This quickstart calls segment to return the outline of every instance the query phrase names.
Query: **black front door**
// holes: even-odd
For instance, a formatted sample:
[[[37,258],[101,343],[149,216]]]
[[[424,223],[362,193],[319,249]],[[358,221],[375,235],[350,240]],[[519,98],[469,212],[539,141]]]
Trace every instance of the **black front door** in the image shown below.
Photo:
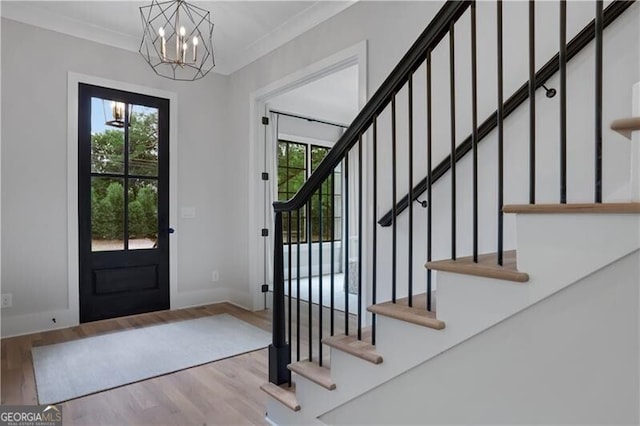
[[[79,84],[78,150],[79,158],[78,181],[79,203],[80,321],[85,322],[165,309],[169,309],[169,163],[168,158],[169,100],[90,85]]]

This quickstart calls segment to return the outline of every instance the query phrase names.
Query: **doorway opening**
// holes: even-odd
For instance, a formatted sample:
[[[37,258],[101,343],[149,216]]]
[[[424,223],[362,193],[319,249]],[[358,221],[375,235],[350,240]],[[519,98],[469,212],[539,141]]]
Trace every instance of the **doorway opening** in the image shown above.
[[[269,229],[269,238],[263,239],[258,255],[262,262],[261,272],[255,275],[272,290],[273,228],[273,201],[289,200],[304,183],[358,113],[366,99],[366,43],[364,42],[346,51],[284,79],[254,95],[254,110],[259,121],[269,124],[258,129],[255,165],[273,177],[254,190],[261,205],[262,217],[253,218],[263,227]],[[346,244],[357,244],[344,233],[342,188],[346,184],[339,165],[330,179],[322,203],[317,206],[310,207],[310,211],[300,213],[300,233],[296,228],[297,216],[292,214],[291,241],[285,241],[285,282],[290,276],[297,277],[300,271],[300,299],[329,306],[327,302],[333,299],[337,310],[344,310],[345,298],[349,298],[349,311],[357,312],[357,291],[343,275],[345,263],[354,260],[343,257]],[[332,286],[327,285],[332,267],[334,272]],[[306,225],[309,221],[312,232],[307,236]],[[258,304],[268,306],[269,298]],[[291,296],[295,298],[299,295],[294,290]],[[315,235],[321,228],[323,235]],[[286,240],[289,229],[284,230]],[[288,263],[290,250],[292,262]],[[322,204],[322,212],[317,211]],[[319,285],[324,280],[325,286]],[[300,253],[298,262],[298,245]],[[319,295],[320,287],[323,295]]]

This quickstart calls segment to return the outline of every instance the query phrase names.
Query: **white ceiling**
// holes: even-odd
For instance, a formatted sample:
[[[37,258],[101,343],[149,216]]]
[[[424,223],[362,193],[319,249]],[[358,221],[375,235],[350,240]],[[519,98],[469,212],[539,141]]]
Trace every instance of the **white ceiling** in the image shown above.
[[[214,27],[214,37],[216,66],[213,71],[224,75],[232,73],[352,5],[356,1],[193,1],[194,5],[210,11]],[[142,32],[139,7],[149,5],[152,1],[0,1],[1,15],[6,18],[133,51],[139,50]]]
[[[285,93],[269,100],[268,104],[270,108],[283,112],[288,112],[308,117],[349,125],[355,117],[359,110],[358,99],[358,65],[353,65]]]

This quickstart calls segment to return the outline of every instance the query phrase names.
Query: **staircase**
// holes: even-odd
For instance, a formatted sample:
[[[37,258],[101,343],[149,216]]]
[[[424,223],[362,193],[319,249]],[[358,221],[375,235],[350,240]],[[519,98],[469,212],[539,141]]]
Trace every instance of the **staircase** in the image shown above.
[[[269,382],[261,387],[268,395],[267,418],[275,424],[411,423],[420,418],[394,413],[404,404],[398,377],[411,381],[411,372],[420,375],[423,368],[503,323],[518,321],[529,310],[599,274],[633,290],[640,281],[640,268],[628,268],[640,259],[640,199],[631,194],[624,202],[602,202],[610,195],[603,188],[603,140],[621,138],[603,128],[603,58],[604,29],[631,7],[633,2],[615,2],[603,10],[602,1],[594,4],[595,18],[573,40],[566,42],[566,2],[559,2],[560,52],[540,70],[535,70],[535,57],[530,53],[529,81],[505,102],[503,98],[503,2],[494,4],[497,27],[497,110],[478,126],[478,107],[488,103],[478,98],[476,2],[447,2],[297,194],[289,201],[275,203],[275,246],[273,304],[273,343],[270,347]],[[345,278],[356,277],[358,292],[358,315],[336,312],[332,301],[307,301],[286,297],[301,277],[284,276],[284,265],[295,261],[296,247],[314,242],[292,239],[294,227],[305,229],[307,235],[326,235],[325,221],[299,223],[301,217],[311,218],[312,203],[322,204],[326,198],[335,200],[334,170],[342,166],[344,234],[350,240],[355,236],[357,249],[346,243],[345,259],[357,258],[357,262],[345,262]],[[567,147],[567,99],[574,95],[567,86],[567,62],[583,48],[593,48],[595,67],[595,135],[587,148],[596,152],[591,171],[593,178],[593,203],[568,203],[571,193],[567,171],[580,166]],[[550,62],[559,73],[559,115],[555,145],[558,149],[559,203],[536,203],[537,181],[549,171],[536,167],[536,152],[544,149],[541,140],[536,147],[536,111],[552,108],[545,105],[536,107],[536,91],[555,75]],[[512,119],[525,124],[527,160],[528,194],[505,194],[505,123],[504,119],[528,99],[529,116]],[[456,96],[455,34],[469,18],[471,136],[458,145]],[[479,190],[479,181],[486,173],[479,164],[478,142],[492,137],[497,153],[495,164],[495,200]],[[432,96],[437,90],[433,84],[435,52],[443,42],[450,54],[443,66],[450,71],[447,103]],[[416,160],[414,95],[419,73],[424,73],[425,110],[419,116],[426,119],[426,139]],[[438,113],[447,110],[449,155],[434,169],[432,158],[442,135]],[[612,129],[626,135],[638,134],[637,118],[613,122]],[[529,52],[535,52],[535,2],[529,2]],[[573,419],[589,419],[583,400],[576,398],[566,402],[567,410],[583,413]],[[414,169],[425,152],[427,177],[414,186]],[[424,281],[419,279],[417,255],[426,256]],[[497,206],[491,226],[485,224],[488,203]],[[378,206],[391,204],[390,212],[379,221]],[[484,228],[495,228],[495,238],[486,243]],[[529,199],[527,204],[504,204],[504,199]],[[414,401],[407,411],[420,413],[422,406]],[[333,285],[333,279],[319,279],[321,285]],[[283,241],[291,242],[286,260]],[[616,407],[618,412],[633,409],[623,404]],[[461,193],[473,201],[460,204]],[[358,415],[365,406],[369,412],[382,414]],[[633,170],[627,187],[635,187]],[[363,196],[375,207],[369,212]],[[418,200],[426,190],[426,203]],[[404,198],[397,197],[400,191],[408,192]],[[405,132],[399,124],[409,124]]]

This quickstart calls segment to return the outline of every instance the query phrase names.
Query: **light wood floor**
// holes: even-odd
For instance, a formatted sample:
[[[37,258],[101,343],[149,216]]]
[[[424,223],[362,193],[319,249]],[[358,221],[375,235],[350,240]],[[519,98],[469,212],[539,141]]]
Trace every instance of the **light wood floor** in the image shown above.
[[[265,403],[267,395],[259,389],[260,385],[268,381],[268,349],[253,352],[143,381],[62,403],[65,426],[76,425],[98,426],[103,425],[234,425],[265,424]],[[38,404],[31,355],[31,347],[63,342],[110,332],[181,320],[226,313],[271,332],[271,311],[249,312],[229,304],[224,303],[175,311],[166,311],[84,324],[70,328],[5,339],[1,340],[1,404]]]
[[[110,425],[181,425],[264,425],[266,394],[258,388],[268,381],[268,349],[257,351],[154,378],[65,402],[63,406],[64,426],[77,425],[97,426]],[[182,320],[226,313],[271,332],[272,310],[250,312],[230,304],[218,304],[173,311],[164,311],[89,323],[69,328],[4,339],[1,342],[1,383],[0,404],[38,404],[31,352],[32,347],[64,342],[111,332]],[[309,348],[308,303],[300,301],[300,359],[307,358]],[[292,300],[293,321],[292,332],[292,362],[297,361],[296,301]],[[318,358],[319,324],[315,319],[312,325],[314,361]],[[344,333],[345,316],[343,312],[335,311],[335,334]],[[330,335],[330,309],[323,308],[323,337]],[[322,345],[324,365],[330,365],[329,346]],[[357,317],[349,315],[349,328],[353,334],[357,328]],[[317,318],[319,307],[312,304],[313,317]]]

